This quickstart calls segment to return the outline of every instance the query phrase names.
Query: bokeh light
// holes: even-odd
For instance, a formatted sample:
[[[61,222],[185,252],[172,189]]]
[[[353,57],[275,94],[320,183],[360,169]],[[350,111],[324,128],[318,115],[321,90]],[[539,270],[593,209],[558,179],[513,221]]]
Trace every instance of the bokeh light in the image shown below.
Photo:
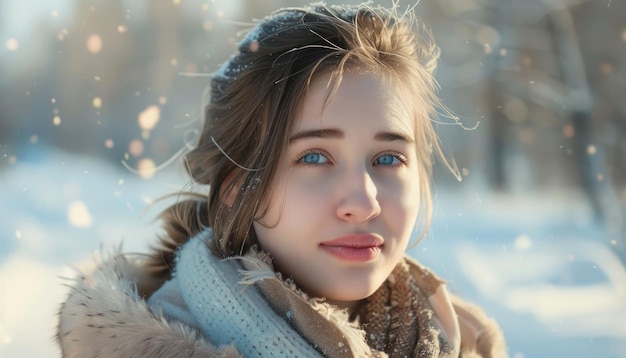
[[[88,228],[92,226],[93,222],[92,217],[86,205],[81,201],[73,201],[68,205],[67,214],[67,218],[70,225],[77,228]]]
[[[155,173],[156,167],[156,166],[153,160],[146,158],[139,160],[137,164],[137,171],[139,175],[140,176],[145,179],[149,179],[153,177]]]
[[[6,48],[10,51],[15,51],[19,48],[19,44],[18,40],[14,38],[10,38],[6,43]]]
[[[96,97],[92,99],[92,104],[94,108],[99,109],[102,107],[102,99],[100,97]]]
[[[129,144],[128,148],[128,152],[131,156],[136,157],[137,157],[143,154],[144,150],[144,145],[142,141],[138,139],[133,139]]]
[[[148,107],[139,114],[138,119],[138,123],[140,128],[145,131],[149,131],[153,129],[158,123],[160,119],[160,106],[153,105]]]
[[[88,37],[86,44],[87,48],[90,53],[95,54],[99,53],[102,49],[103,45],[102,39],[99,35],[95,34],[93,34]]]

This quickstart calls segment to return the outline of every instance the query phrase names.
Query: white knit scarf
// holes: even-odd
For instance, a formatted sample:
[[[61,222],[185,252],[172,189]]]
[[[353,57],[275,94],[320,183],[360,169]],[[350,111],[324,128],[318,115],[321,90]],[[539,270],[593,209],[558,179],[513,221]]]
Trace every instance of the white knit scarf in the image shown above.
[[[202,332],[216,345],[226,345],[234,343],[240,353],[246,357],[259,356],[274,357],[323,356],[303,338],[295,332],[286,319],[278,317],[257,289],[240,284],[242,265],[241,261],[232,259],[223,260],[216,257],[210,252],[206,241],[210,239],[210,231],[194,237],[181,249],[176,266],[175,278],[178,282],[181,292],[189,310],[198,323]]]
[[[189,312],[194,318],[198,329],[216,345],[235,344],[240,352],[245,356],[290,357],[296,356],[357,357],[388,357],[387,353],[378,350],[377,344],[369,345],[366,333],[357,322],[350,322],[347,312],[316,298],[309,297],[288,280],[282,280],[272,267],[268,255],[253,249],[245,256],[228,259],[217,258],[210,252],[208,243],[212,238],[211,230],[207,230],[184,245],[177,256],[176,270],[172,282],[177,284]],[[434,327],[431,319],[432,313],[423,298],[420,302],[417,313],[425,321],[411,324],[412,329],[428,326],[435,341],[431,349],[409,347],[408,355],[405,351],[401,356],[447,357],[456,351]]]

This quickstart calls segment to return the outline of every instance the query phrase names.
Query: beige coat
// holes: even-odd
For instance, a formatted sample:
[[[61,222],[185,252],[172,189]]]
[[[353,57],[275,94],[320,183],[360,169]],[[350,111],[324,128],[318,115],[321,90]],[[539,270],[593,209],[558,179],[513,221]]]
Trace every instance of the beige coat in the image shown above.
[[[64,357],[241,357],[234,345],[223,347],[215,347],[196,329],[177,322],[169,322],[160,314],[151,310],[146,303],[146,298],[164,283],[154,278],[146,268],[143,257],[118,254],[101,264],[89,275],[78,277],[73,285],[68,299],[61,308],[58,340]],[[461,357],[507,357],[503,336],[496,323],[485,315],[482,310],[448,294],[443,285],[426,288],[431,292],[429,299],[448,338],[460,346]],[[410,260],[412,272],[422,268],[415,262]],[[277,302],[270,294],[267,299]],[[282,298],[284,294],[274,296]],[[319,332],[322,336],[328,332]],[[361,343],[349,342],[356,345]]]

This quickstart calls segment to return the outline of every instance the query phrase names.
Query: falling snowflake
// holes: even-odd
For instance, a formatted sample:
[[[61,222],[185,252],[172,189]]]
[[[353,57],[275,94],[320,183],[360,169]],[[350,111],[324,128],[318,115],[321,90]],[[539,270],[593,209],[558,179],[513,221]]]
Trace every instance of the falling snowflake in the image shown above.
[[[92,104],[94,108],[99,109],[102,107],[102,101],[100,97],[96,97],[92,99]]]
[[[6,48],[10,51],[16,51],[19,47],[19,43],[17,39],[13,38],[10,38],[6,43]]]
[[[89,37],[86,44],[87,48],[90,53],[95,54],[99,53],[102,49],[103,45],[102,40],[100,36],[96,34],[93,34],[89,36]]]
[[[160,119],[160,107],[156,106],[157,105],[153,105],[148,107],[143,111],[139,114],[138,119],[139,126],[142,130],[146,131],[150,131],[156,126]]]
[[[86,205],[81,201],[75,201],[70,203],[67,210],[67,216],[69,224],[74,227],[79,228],[89,228],[93,224],[93,220]]]
[[[137,165],[137,171],[140,176],[145,179],[147,179],[151,178],[154,174],[156,170],[156,166],[153,160],[146,158],[144,158],[139,161]]]
[[[136,157],[137,157],[143,154],[144,150],[144,145],[142,141],[138,139],[134,139],[129,143],[128,152],[131,156]]]

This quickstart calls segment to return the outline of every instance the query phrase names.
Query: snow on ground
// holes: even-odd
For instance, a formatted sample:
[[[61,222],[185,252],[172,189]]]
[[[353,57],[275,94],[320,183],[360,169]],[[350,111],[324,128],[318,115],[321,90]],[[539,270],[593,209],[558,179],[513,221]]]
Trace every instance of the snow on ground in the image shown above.
[[[626,274],[623,264],[611,250],[612,243],[594,222],[584,201],[572,193],[546,193],[511,197],[495,195],[479,189],[450,194],[441,188],[436,201],[435,220],[430,234],[409,252],[450,282],[450,290],[481,305],[500,322],[509,342],[511,357],[625,357],[626,353]],[[159,173],[151,180],[144,180],[123,169],[100,163],[95,160],[49,151],[23,155],[10,170],[0,174],[2,206],[0,218],[0,357],[59,357],[59,352],[54,343],[55,314],[68,291],[63,285],[74,272],[70,265],[81,267],[100,247],[111,248],[122,243],[125,251],[145,251],[159,227],[152,221],[163,205],[144,211],[146,205],[164,194],[177,191],[184,182],[177,168]]]
[[[122,168],[116,169],[90,159],[51,152],[24,155],[9,171],[0,174],[0,196],[2,205],[0,219],[0,357],[58,357],[59,353],[54,343],[55,315],[68,290],[63,286],[75,271],[72,267],[80,267],[90,260],[94,252],[110,249],[122,244],[125,250],[145,252],[159,227],[152,222],[160,209],[158,205],[146,211],[146,205],[162,195],[179,190],[182,179],[176,175],[163,173],[149,181],[140,178]]]
[[[595,221],[589,207],[579,195],[570,192],[528,193],[521,195],[506,196],[483,192],[479,195],[471,190],[463,194],[442,193],[439,197],[431,234],[409,252],[451,282],[448,287],[454,292],[481,305],[501,323],[509,344],[511,357],[626,357],[626,270],[613,249],[620,243],[610,239]]]

